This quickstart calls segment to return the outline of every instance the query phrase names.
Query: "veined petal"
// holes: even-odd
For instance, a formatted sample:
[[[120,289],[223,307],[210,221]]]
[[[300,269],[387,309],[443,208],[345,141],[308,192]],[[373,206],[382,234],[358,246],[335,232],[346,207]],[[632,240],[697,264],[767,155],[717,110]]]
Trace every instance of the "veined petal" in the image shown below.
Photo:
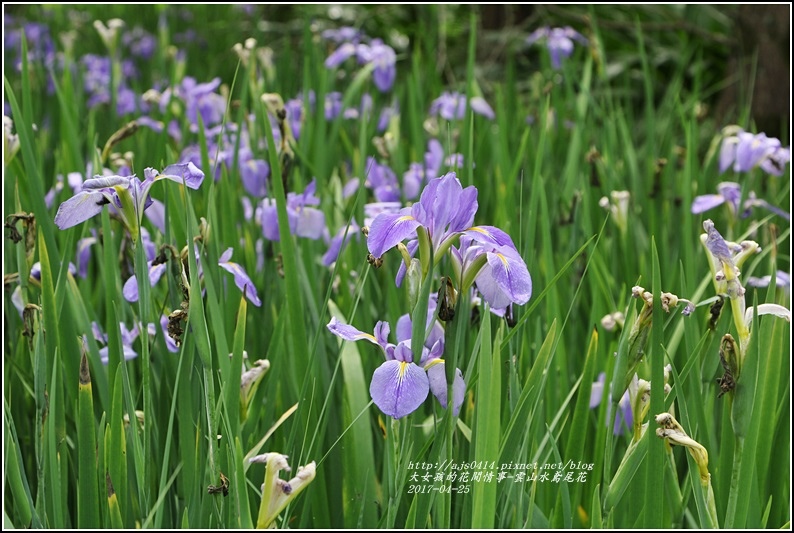
[[[468,228],[464,233],[465,235],[478,242],[485,244],[490,244],[496,246],[508,246],[514,250],[517,250],[510,236],[502,230],[493,226],[483,226],[476,226]]]
[[[433,359],[426,367],[430,389],[443,408],[447,408],[447,397],[448,387],[446,377],[445,363],[439,359]],[[464,400],[466,387],[461,370],[456,368],[456,374],[453,383],[453,414],[457,416]]]
[[[530,299],[532,292],[532,284],[530,275],[524,262],[518,253],[507,247],[501,247],[495,251],[487,253],[487,263],[476,278],[477,287],[491,306],[499,308],[505,307],[511,302],[516,304],[523,305]],[[499,290],[494,291],[493,282]]]
[[[218,265],[234,275],[235,284],[254,305],[258,307],[261,306],[261,301],[258,296],[255,286],[245,270],[239,264],[229,261],[233,249],[229,248],[222,255]]]
[[[59,207],[54,220],[55,224],[62,230],[75,226],[96,215],[102,211],[104,205],[111,201],[106,197],[111,193],[106,194],[99,191],[83,191],[62,203]]]
[[[157,175],[155,179],[165,178],[179,183],[183,183],[188,187],[192,189],[198,189],[203,181],[204,177],[204,173],[191,162],[187,163],[173,164],[166,167],[162,172]]]
[[[341,323],[336,317],[332,317],[330,322],[328,323],[327,327],[331,332],[344,340],[352,341],[367,340],[374,344],[379,345],[378,341],[374,335],[367,333],[361,331],[352,326]]]
[[[691,212],[694,214],[699,214],[725,203],[726,199],[722,195],[716,194],[708,194],[706,195],[697,196],[693,201],[691,208]]]
[[[370,229],[367,244],[369,250],[372,255],[379,258],[387,251],[409,237],[415,235],[416,229],[420,224],[410,213],[410,208],[406,208],[401,210],[398,214],[382,214],[375,218]]]
[[[370,387],[370,394],[374,402],[383,413],[396,419],[406,416],[417,409],[425,400],[429,392],[429,383],[427,373],[416,364],[397,360],[390,360],[385,362],[374,372]]]
[[[129,188],[130,184],[130,177],[112,176],[100,176],[98,175],[93,178],[88,179],[83,182],[82,187],[83,191],[117,187],[118,186]]]

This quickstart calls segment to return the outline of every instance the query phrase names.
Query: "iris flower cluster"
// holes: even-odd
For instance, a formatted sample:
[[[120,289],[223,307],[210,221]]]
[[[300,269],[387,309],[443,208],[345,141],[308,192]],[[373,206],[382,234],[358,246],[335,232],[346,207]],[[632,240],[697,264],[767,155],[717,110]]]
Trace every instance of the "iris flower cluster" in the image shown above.
[[[475,285],[484,300],[499,310],[514,304],[522,305],[529,300],[532,290],[531,278],[525,263],[508,235],[497,227],[473,225],[477,207],[477,189],[473,186],[463,188],[453,171],[443,176],[429,181],[422,192],[418,202],[395,212],[389,209],[375,216],[367,231],[367,245],[373,262],[377,263],[386,252],[395,247],[399,249],[403,258],[398,275],[397,284],[408,274],[410,288],[429,276],[433,265],[449,252],[459,292],[470,291]],[[435,314],[437,302],[431,297],[425,338],[421,354],[414,354],[411,349],[411,319],[405,314],[397,323],[397,345],[388,341],[390,326],[385,322],[378,322],[372,335],[332,319],[328,325],[329,331],[347,341],[367,340],[381,347],[386,360],[375,372],[370,387],[371,397],[382,412],[396,419],[407,415],[419,408],[431,391],[443,407],[447,407],[448,384],[442,355],[444,350],[444,330]],[[453,412],[456,416],[463,401],[465,386],[462,372],[456,368],[452,384]],[[419,250],[419,259],[411,257]]]
[[[510,303],[522,305],[529,300],[532,290],[531,278],[527,268],[510,237],[504,231],[492,226],[473,226],[474,218],[478,207],[477,190],[474,186],[463,188],[453,171],[430,181],[421,194],[420,201],[395,213],[383,213],[375,218],[369,230],[367,244],[372,257],[379,258],[389,250],[407,239],[406,250],[411,256],[422,247],[433,249],[434,262],[438,263],[446,252],[451,252],[453,268],[460,283],[461,291],[466,290],[474,283],[486,302],[494,308],[506,308]],[[429,253],[420,253],[423,274],[429,271]],[[410,261],[400,267],[397,280],[400,284]],[[458,240],[459,247],[452,246]]]

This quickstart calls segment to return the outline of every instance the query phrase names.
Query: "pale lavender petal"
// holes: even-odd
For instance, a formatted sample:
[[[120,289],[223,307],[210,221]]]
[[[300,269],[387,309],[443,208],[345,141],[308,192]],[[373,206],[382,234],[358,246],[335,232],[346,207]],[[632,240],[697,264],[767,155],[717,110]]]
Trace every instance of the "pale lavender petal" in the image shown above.
[[[778,147],[770,153],[761,161],[760,166],[765,172],[775,176],[781,176],[785,169],[785,165],[790,162],[790,148],[782,148]]]
[[[351,43],[344,43],[327,58],[324,63],[326,68],[335,68],[357,52],[357,46]]]
[[[401,261],[398,270],[397,274],[395,278],[395,283],[397,287],[400,287],[403,280],[407,272],[405,261]],[[418,240],[415,239],[408,242],[406,246],[410,257],[413,258],[418,250],[419,244]]]
[[[427,375],[431,391],[443,408],[447,408],[447,397],[448,387],[445,368],[445,363],[431,363],[431,367],[427,369]],[[466,386],[463,377],[461,370],[456,368],[456,374],[453,383],[453,415],[457,417],[464,400]]]
[[[373,81],[380,92],[384,93],[389,91],[392,87],[396,78],[396,68],[393,63],[387,65],[377,66],[373,72]]]
[[[18,311],[21,318],[24,310],[24,302],[22,296],[21,286],[19,284],[14,290],[11,296],[11,300],[13,305]]]
[[[475,279],[476,285],[483,297],[492,307],[503,308],[512,303],[523,305],[530,299],[532,291],[531,277],[523,260],[519,254],[510,248],[506,247],[501,247],[492,252],[487,252],[487,262],[482,268]]]
[[[98,241],[95,237],[88,237],[79,240],[77,246],[77,254],[76,252],[77,260],[78,274],[81,278],[85,278],[87,275],[88,264],[90,260],[90,247]]]
[[[99,189],[118,187],[129,188],[131,184],[131,177],[111,176],[98,176],[98,175],[93,178],[87,179],[82,185],[82,191],[91,191]]]
[[[495,114],[493,110],[484,98],[478,96],[470,98],[469,104],[474,112],[486,117],[487,118],[492,120],[495,118]]]
[[[526,44],[530,45],[543,38],[548,37],[550,31],[550,27],[541,27],[530,34],[526,39]]]
[[[409,363],[413,362],[413,354],[410,347],[410,340],[398,343],[394,349],[390,354],[392,358],[398,361],[403,362]]]
[[[412,335],[412,322],[411,318],[409,314],[404,314],[398,319],[396,327],[396,335],[398,343],[411,340]]]
[[[633,423],[633,415],[631,407],[630,396],[626,390],[619,403],[619,409],[615,418],[615,422],[613,428],[613,434],[617,435],[622,434],[630,429]]]
[[[298,236],[317,240],[322,237],[323,233],[326,228],[325,223],[324,213],[317,209],[305,207],[299,210],[297,221],[297,225],[294,232]]]
[[[192,189],[198,189],[203,181],[204,177],[204,173],[190,161],[188,163],[174,164],[165,168],[155,179],[166,178],[179,183],[183,183],[188,187]]]
[[[385,348],[388,344],[388,336],[390,332],[390,326],[388,322],[383,321],[379,321],[376,325],[374,331],[374,336],[380,345]]]
[[[428,178],[437,176],[439,174],[444,158],[444,151],[442,145],[437,139],[431,139],[428,143],[428,149],[424,156],[424,161]]]
[[[125,360],[130,360],[137,357],[138,354],[129,346],[123,344],[123,355]],[[102,363],[106,365],[109,363],[109,347],[105,346],[99,350],[99,353]]]
[[[374,373],[370,387],[370,393],[373,400],[383,413],[396,419],[403,417],[418,409],[427,397],[429,390],[429,383],[427,374],[422,368],[415,364],[396,360],[385,361]]]
[[[591,391],[589,406],[592,409],[600,405],[603,397],[604,387],[606,375],[604,372],[601,372],[598,377],[596,382],[592,382]]]
[[[713,222],[711,220],[707,220],[702,224],[707,233],[707,239],[705,244],[707,248],[715,258],[729,264],[732,264],[732,255],[724,239],[716,229]]]
[[[347,244],[353,236],[358,237],[360,228],[353,220],[350,225],[351,226],[341,228],[333,238],[330,243],[328,251],[323,255],[322,262],[324,266],[329,266],[337,259],[343,245]]]
[[[240,163],[240,174],[243,185],[246,191],[251,195],[257,198],[262,198],[267,194],[267,190],[266,186],[270,171],[268,163],[263,160],[255,159],[249,159]]]
[[[734,212],[738,212],[741,199],[741,187],[738,183],[732,182],[721,182],[717,188],[719,194],[724,197],[726,201],[730,203],[734,208]]]
[[[346,183],[343,187],[342,194],[343,199],[347,199],[353,195],[358,191],[359,185],[360,182],[358,178],[353,178]]]
[[[165,234],[165,204],[156,199],[152,199],[151,205],[146,209],[144,213],[152,224],[163,234]]]
[[[723,138],[720,152],[719,161],[719,169],[720,173],[724,172],[732,165],[736,158],[736,153],[738,141],[738,137],[733,136]]]
[[[488,263],[492,269],[492,275],[504,292],[508,294],[510,301],[516,304],[521,305],[525,304],[530,298],[532,293],[532,284],[530,275],[522,257],[518,253],[511,249],[503,246],[498,252],[488,254]]]
[[[79,224],[100,213],[105,205],[110,202],[104,193],[98,191],[94,192],[82,191],[60,205],[54,220],[56,226],[63,230]]]
[[[230,247],[225,250],[222,254],[219,259],[219,263],[223,263],[227,262],[231,259],[233,252],[233,248]]]
[[[387,251],[406,239],[416,234],[416,229],[420,224],[411,214],[411,208],[404,208],[397,214],[382,214],[375,218],[370,229],[367,241],[368,249],[373,256],[380,257]]]
[[[771,282],[771,275],[767,275],[762,277],[749,277],[746,283],[748,287],[759,288],[767,288]],[[780,288],[786,288],[790,287],[790,277],[785,271],[777,271],[776,276],[776,286]]]
[[[716,194],[709,194],[705,195],[697,196],[693,201],[691,208],[691,212],[694,214],[699,214],[714,208],[724,203],[726,199],[722,195]]]
[[[122,293],[124,298],[129,302],[137,302],[139,297],[139,292],[138,288],[137,277],[134,275],[128,278],[123,287]]]
[[[499,228],[492,226],[482,225],[484,226],[473,226],[463,233],[468,237],[480,243],[493,245],[494,246],[506,246],[516,250],[516,248],[512,240],[508,234]]]
[[[327,327],[331,332],[344,340],[352,341],[367,340],[374,344],[379,345],[378,341],[374,335],[360,331],[352,326],[341,323],[336,317],[332,317],[330,322],[328,323]]]
[[[167,263],[162,263],[152,266],[150,263],[149,276],[151,286],[155,286],[159,280],[166,271],[167,267]]]
[[[259,298],[254,284],[242,266],[229,260],[231,257],[233,249],[229,247],[222,255],[219,262],[219,266],[226,270],[234,275],[234,280],[236,285],[253,304],[258,307],[261,306],[261,301]]]

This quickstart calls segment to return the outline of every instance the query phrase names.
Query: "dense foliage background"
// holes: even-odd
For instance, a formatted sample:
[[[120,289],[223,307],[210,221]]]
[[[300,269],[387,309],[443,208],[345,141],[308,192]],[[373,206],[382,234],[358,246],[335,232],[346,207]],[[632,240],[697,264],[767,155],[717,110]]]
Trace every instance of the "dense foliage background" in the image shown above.
[[[334,527],[627,528],[790,527],[790,325],[760,308],[746,332],[739,295],[716,280],[709,250],[700,244],[706,218],[729,241],[753,240],[760,249],[741,266],[742,305],[790,305],[790,166],[782,155],[770,172],[770,152],[747,167],[720,164],[730,125],[789,144],[789,70],[789,41],[773,8],[705,5],[591,6],[4,5],[4,106],[9,118],[4,145],[4,525],[8,527],[307,528]],[[436,175],[421,175],[420,186],[449,171],[477,191],[476,223],[505,231],[532,278],[532,298],[497,317],[476,294],[461,291],[453,320],[445,324],[445,363],[461,369],[466,391],[458,417],[432,399],[395,421],[370,400],[370,384],[385,355],[378,346],[339,340],[327,327],[333,317],[369,334],[378,321],[396,322],[407,313],[420,325],[445,275],[461,282],[450,257],[436,258],[415,296],[394,281],[404,257],[390,250],[376,269],[361,231],[375,202],[417,203],[407,176],[427,169],[435,146],[444,152]],[[69,228],[56,227],[56,213],[100,167],[122,177],[191,160],[206,176],[197,191],[164,179],[149,190],[162,217],[120,221],[123,202]],[[325,60],[343,46],[324,31],[352,26],[370,46],[378,39],[394,50],[365,63],[351,57],[329,69]],[[526,39],[540,28],[565,26],[581,35],[557,69],[547,49],[548,35],[531,44]],[[670,410],[695,444],[656,437],[655,415]],[[671,384],[649,388],[644,402],[628,407],[623,394],[635,371],[643,382]],[[661,309],[662,290],[697,304],[690,317]],[[124,20],[116,39],[104,40],[93,21]],[[454,91],[463,110],[446,117],[435,101]],[[728,332],[741,344],[740,368],[728,366]],[[130,278],[146,279],[161,262],[160,279],[130,294]],[[531,479],[561,463],[576,478]],[[292,470],[277,482],[280,454],[249,462],[265,451],[284,454]],[[719,193],[712,211],[692,210],[697,197]],[[352,222],[339,257],[326,253]],[[638,284],[654,295],[648,304],[630,297]],[[302,480],[297,469],[314,461],[317,477]],[[270,368],[263,375],[242,374],[266,358]],[[311,228],[295,223],[304,213],[324,222]],[[395,79],[385,89],[378,76],[393,66]],[[476,471],[511,477],[472,481]],[[727,364],[737,385],[723,389]],[[736,199],[717,186],[735,182]],[[622,312],[612,327],[601,318]]]

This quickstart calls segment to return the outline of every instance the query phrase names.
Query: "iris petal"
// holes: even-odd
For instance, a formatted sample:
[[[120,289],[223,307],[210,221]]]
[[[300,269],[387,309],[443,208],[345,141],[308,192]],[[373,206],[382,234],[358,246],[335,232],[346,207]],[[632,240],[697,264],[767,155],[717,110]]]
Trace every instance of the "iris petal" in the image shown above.
[[[374,373],[370,387],[370,394],[374,402],[383,413],[396,419],[406,416],[416,410],[425,400],[429,392],[429,383],[427,373],[416,364],[394,360],[384,362]]]

